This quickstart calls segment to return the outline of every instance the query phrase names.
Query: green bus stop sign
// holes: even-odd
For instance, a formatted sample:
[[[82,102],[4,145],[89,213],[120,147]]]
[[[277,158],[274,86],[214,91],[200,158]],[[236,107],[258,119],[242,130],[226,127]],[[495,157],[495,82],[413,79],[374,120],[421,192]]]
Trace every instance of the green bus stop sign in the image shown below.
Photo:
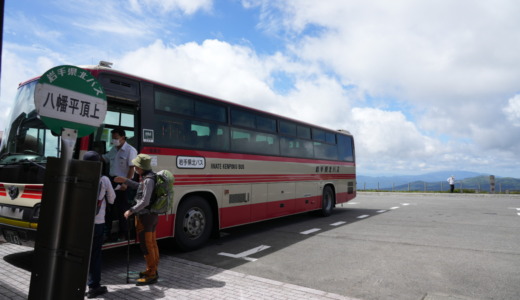
[[[62,65],[53,68],[44,73],[40,78],[36,86],[34,94],[34,100],[37,113],[40,115],[41,119],[55,134],[60,135],[64,128],[74,129],[78,131],[78,137],[86,136],[90,134],[103,123],[106,114],[107,108],[106,96],[102,87],[90,72],[76,66]]]

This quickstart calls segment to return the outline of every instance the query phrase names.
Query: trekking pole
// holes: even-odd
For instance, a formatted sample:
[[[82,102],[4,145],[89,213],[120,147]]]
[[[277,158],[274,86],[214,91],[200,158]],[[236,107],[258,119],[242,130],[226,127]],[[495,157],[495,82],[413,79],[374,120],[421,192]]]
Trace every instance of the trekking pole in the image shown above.
[[[129,281],[129,273],[130,255],[130,223],[128,219],[126,220],[127,226],[127,263],[126,278],[126,282],[128,285]]]

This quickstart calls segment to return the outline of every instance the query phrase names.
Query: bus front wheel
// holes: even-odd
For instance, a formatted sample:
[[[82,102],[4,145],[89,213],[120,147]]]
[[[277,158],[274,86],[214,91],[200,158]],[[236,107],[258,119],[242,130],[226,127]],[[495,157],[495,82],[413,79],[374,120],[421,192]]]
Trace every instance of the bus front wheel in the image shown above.
[[[175,243],[181,250],[186,251],[197,249],[203,245],[208,240],[212,230],[213,218],[211,211],[211,207],[205,199],[199,196],[191,196],[180,204],[176,214],[175,227]]]
[[[322,204],[321,215],[324,216],[330,216],[332,213],[333,208],[334,204],[334,193],[331,187],[329,186],[325,186],[322,197]]]

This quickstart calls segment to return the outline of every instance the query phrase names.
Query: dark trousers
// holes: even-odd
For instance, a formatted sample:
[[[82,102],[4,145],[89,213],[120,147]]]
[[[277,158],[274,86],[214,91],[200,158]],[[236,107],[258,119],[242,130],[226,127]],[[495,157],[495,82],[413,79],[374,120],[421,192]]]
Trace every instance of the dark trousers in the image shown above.
[[[94,224],[94,232],[92,245],[91,252],[91,256],[89,268],[89,272],[88,287],[94,289],[100,287],[101,273],[101,259],[103,239],[104,229],[104,224]]]
[[[451,185],[450,186],[450,193],[453,193],[454,191],[454,189],[455,185],[453,184]]]
[[[114,192],[116,193],[116,198],[110,212],[105,215],[105,221],[106,227],[105,225],[106,235],[110,236],[112,229],[112,220],[119,220],[119,235],[123,235],[127,237],[127,222],[123,214],[130,208],[130,204],[128,202],[127,191],[122,191],[118,190]]]

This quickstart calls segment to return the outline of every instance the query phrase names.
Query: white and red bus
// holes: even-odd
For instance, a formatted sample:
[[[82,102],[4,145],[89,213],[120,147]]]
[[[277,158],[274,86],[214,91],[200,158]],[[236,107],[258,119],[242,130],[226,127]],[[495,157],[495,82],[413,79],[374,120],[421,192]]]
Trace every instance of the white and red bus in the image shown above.
[[[92,73],[103,86],[107,97],[108,109],[104,124],[94,133],[77,141],[74,158],[79,159],[85,151],[94,150],[103,153],[109,150],[110,131],[117,126],[125,129],[128,142],[140,152],[152,155],[154,171],[169,169],[175,176],[175,193],[173,214],[160,216],[157,238],[173,237],[180,249],[189,250],[202,246],[210,236],[225,228],[316,210],[327,217],[335,205],[349,201],[356,196],[355,154],[353,136],[346,131],[335,131],[163,84],[100,66],[81,67]],[[39,210],[47,157],[60,157],[60,139],[43,124],[35,111],[33,97],[37,78],[20,84],[7,130],[4,134],[0,154],[0,230],[5,240],[12,243],[33,246],[38,225]],[[108,248],[126,243],[121,242],[104,246]]]

